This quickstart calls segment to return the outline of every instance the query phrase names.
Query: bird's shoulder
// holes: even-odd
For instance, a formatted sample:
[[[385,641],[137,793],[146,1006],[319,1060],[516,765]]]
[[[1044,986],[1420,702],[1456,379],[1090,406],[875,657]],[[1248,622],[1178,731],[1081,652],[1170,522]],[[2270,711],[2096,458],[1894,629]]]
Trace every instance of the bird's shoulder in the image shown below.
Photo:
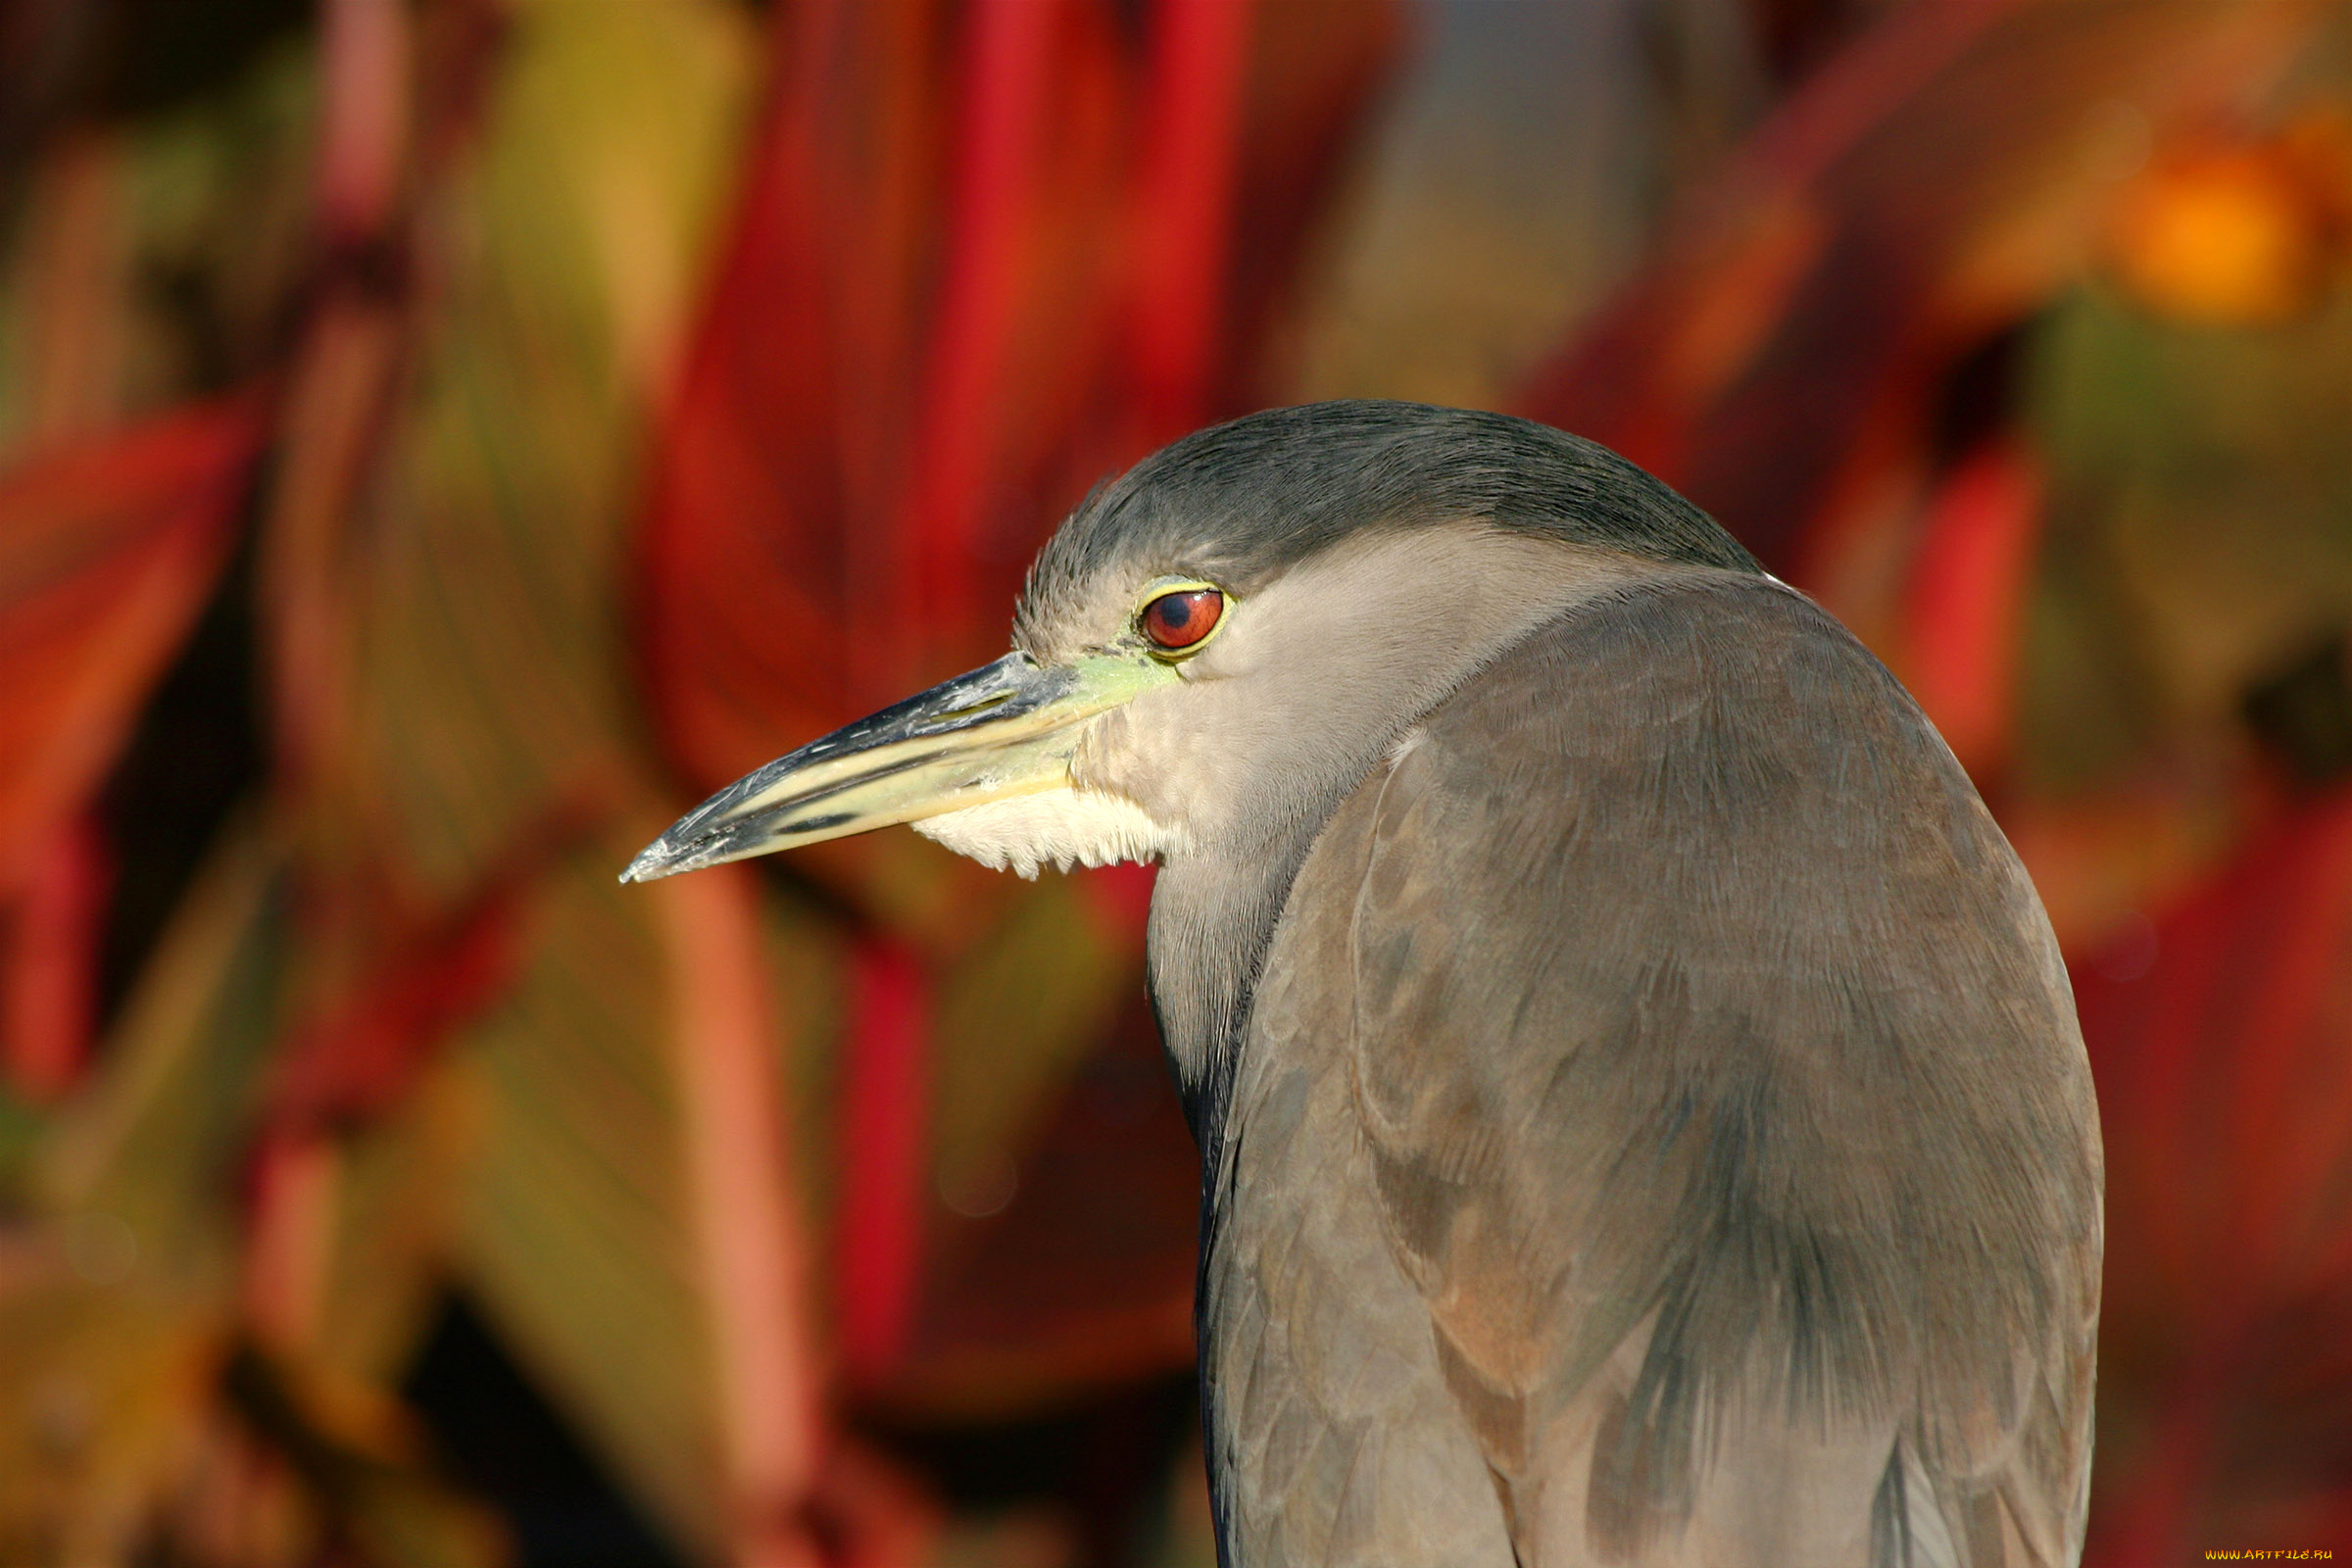
[[[2098,1253],[2098,1156],[2088,1082],[2063,971],[2032,887],[1963,773],[1895,680],[1826,612],[1767,578],[1700,571],[1579,607],[1503,652],[1423,719],[1339,810],[1303,870],[1277,953],[1346,961],[1345,1052],[1368,1171],[1396,1257],[1427,1302],[1446,1382],[1479,1437],[1529,1561],[1790,1561],[2055,1562],[2079,1543]]]

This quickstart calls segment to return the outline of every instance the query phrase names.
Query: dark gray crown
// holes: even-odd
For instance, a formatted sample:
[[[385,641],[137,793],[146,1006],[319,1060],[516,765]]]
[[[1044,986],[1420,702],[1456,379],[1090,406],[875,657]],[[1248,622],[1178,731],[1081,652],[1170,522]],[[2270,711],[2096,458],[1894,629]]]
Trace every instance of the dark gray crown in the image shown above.
[[[1350,535],[1467,519],[1664,561],[1757,571],[1755,560],[1706,514],[1642,468],[1593,442],[1525,419],[1497,414],[1380,400],[1344,400],[1262,412],[1185,436],[1090,495],[1048,543],[1031,569],[1023,612],[1125,563],[1214,578],[1242,593]]]

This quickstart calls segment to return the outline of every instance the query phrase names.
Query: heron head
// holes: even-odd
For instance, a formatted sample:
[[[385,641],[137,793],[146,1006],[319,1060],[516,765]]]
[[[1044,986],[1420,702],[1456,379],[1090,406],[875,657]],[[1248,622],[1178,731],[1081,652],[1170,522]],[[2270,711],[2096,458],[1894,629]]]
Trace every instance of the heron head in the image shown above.
[[[1665,570],[1755,565],[1704,514],[1606,450],[1523,419],[1407,404],[1348,402],[1274,411],[1195,434],[1157,453],[1084,502],[1038,556],[1015,617],[1012,653],[784,755],[711,797],[636,857],[622,880],[640,880],[902,823],[978,859],[1033,876],[1040,866],[1250,853],[1312,824],[1377,756],[1494,651],[1567,605]]]

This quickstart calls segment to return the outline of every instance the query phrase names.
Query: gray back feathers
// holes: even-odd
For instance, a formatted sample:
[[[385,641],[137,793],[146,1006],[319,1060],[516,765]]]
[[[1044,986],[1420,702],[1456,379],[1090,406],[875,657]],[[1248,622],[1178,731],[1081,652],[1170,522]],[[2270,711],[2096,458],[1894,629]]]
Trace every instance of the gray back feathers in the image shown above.
[[[1577,608],[1468,682],[1340,808],[1301,871],[1276,935],[1236,1071],[1219,1179],[1235,1212],[1216,1227],[1203,1344],[1212,1396],[1274,1390],[1342,1432],[1372,1372],[1334,1368],[1300,1346],[1277,1377],[1259,1326],[1246,1382],[1216,1325],[1313,1266],[1350,1302],[1403,1295],[1423,1303],[1430,1348],[1382,1347],[1389,1377],[1443,1387],[1491,1477],[1519,1562],[2011,1568],[2070,1561],[2080,1543],[2099,1247],[2097,1137],[2086,1070],[2055,947],[2020,866],[1939,741],[1886,671],[1814,606],[1765,581],[1705,573]],[[1219,1411],[1232,1492],[1261,1488],[1258,1410]],[[1319,1210],[1342,1203],[1364,1215],[1345,1228],[1346,1258],[1294,1256]]]

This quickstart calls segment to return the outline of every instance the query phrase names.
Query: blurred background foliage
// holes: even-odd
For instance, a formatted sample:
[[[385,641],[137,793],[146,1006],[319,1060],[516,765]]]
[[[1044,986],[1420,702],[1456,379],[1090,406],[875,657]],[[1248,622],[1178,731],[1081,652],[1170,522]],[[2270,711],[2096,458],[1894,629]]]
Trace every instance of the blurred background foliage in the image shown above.
[[[1681,486],[1857,629],[1925,701],[2033,867],[2073,962],[2107,1119],[2111,1238],[2091,1560],[2131,1568],[2235,1546],[2352,1547],[2352,13],[2323,0],[7,0],[0,4],[0,1562],[38,1564],[1203,1564],[1213,1560],[1188,1370],[1196,1170],[1140,993],[1144,870],[1011,882],[900,833],[626,891],[612,872],[686,804],[813,732],[998,652],[1025,561],[1090,483],[1200,422],[1312,396],[1385,395],[1519,410],[1613,444]]]

